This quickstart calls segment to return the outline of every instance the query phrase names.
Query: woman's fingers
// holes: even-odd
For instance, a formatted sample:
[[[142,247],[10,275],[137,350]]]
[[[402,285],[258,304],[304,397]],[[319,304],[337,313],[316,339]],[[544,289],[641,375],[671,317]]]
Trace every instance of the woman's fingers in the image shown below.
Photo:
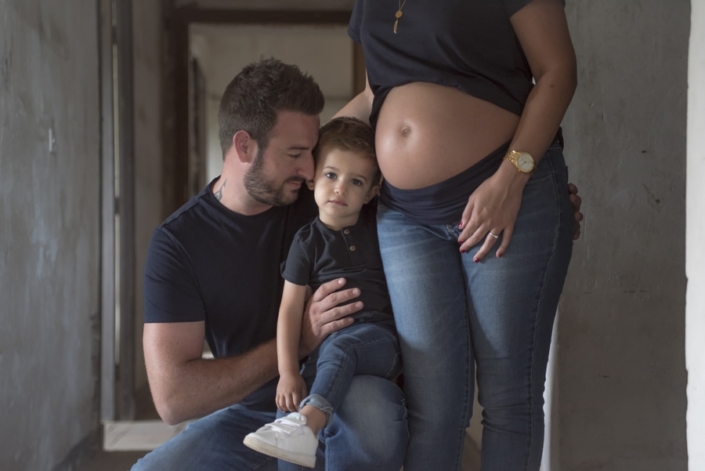
[[[497,229],[489,231],[486,236],[483,244],[475,255],[473,259],[474,262],[477,263],[483,259],[485,255],[489,252],[496,243],[499,238],[499,234],[501,231]]]
[[[513,225],[509,226],[503,230],[500,246],[496,253],[497,258],[501,258],[504,254],[506,252],[507,248],[510,244],[513,233]]]
[[[474,261],[480,261],[495,247],[497,242],[501,242],[496,252],[496,256],[500,258],[504,255],[511,241],[514,224],[506,226],[504,229],[496,227],[488,231],[484,225],[477,229],[465,242],[461,243],[460,248],[461,253],[469,252],[476,244],[481,243],[483,244],[474,256]],[[576,229],[579,231],[579,227]]]
[[[471,220],[466,229],[461,232],[458,238],[460,244],[460,250],[463,254],[471,249],[474,246],[482,241],[487,236],[488,232],[486,226],[482,224],[473,223]]]
[[[574,211],[574,227],[573,240],[577,240],[580,236],[581,232],[581,223],[584,217],[580,210],[582,204],[582,200],[580,196],[578,196],[578,188],[574,184],[570,183],[568,185],[569,198]]]

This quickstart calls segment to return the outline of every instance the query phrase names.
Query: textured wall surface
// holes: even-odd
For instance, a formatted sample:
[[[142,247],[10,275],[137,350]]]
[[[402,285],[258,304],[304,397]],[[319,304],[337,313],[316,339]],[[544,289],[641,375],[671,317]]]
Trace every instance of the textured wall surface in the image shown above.
[[[635,1],[592,0],[567,2],[567,12],[579,62],[579,89],[564,122],[571,178],[581,189],[586,217],[582,239],[575,245],[574,256],[560,311],[559,330],[557,427],[556,436],[561,471],[595,470],[612,471],[686,470],[685,313],[685,204],[687,63],[690,16],[690,1],[639,0]]]
[[[49,470],[59,463],[73,448],[98,427],[97,380],[99,289],[99,100],[96,2],[84,0],[49,2],[37,0],[0,0],[0,379],[0,470]]]
[[[688,400],[687,432],[688,438],[689,471],[705,471],[705,245],[705,211],[702,204],[705,199],[705,154],[702,150],[702,140],[705,135],[705,0],[692,0],[692,20],[690,44],[689,74],[688,125],[688,170],[687,193],[687,258],[686,271],[688,278],[686,331],[687,335]]]

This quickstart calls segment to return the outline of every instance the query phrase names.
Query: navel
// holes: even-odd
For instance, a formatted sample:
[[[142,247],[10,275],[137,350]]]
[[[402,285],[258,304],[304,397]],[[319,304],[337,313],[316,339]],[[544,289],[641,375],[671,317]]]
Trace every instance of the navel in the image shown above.
[[[398,133],[399,131],[399,135],[403,138],[406,138],[410,136],[412,132],[412,128],[407,125],[403,125],[405,126],[400,127]]]

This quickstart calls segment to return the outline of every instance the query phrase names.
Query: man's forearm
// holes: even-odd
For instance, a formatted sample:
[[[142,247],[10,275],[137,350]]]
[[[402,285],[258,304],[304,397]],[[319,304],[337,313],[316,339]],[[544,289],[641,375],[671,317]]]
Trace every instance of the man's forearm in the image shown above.
[[[270,340],[243,354],[236,357],[209,360],[197,358],[186,361],[163,362],[147,361],[147,367],[150,385],[157,410],[164,421],[172,425],[191,419],[201,417],[240,401],[269,381],[277,376],[277,361],[275,340]]]

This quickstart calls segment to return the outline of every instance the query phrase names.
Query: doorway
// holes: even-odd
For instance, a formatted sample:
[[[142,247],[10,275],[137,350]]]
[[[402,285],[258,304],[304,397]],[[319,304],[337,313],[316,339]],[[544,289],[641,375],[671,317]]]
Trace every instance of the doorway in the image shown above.
[[[205,125],[200,127],[194,118],[198,115],[197,107],[192,105],[191,130],[194,141],[199,128],[205,129],[205,142],[206,182],[210,181],[219,175],[222,163],[222,153],[218,137],[218,109],[222,93],[230,81],[243,67],[264,57],[274,57],[288,63],[295,64],[315,79],[320,86],[325,98],[325,107],[321,115],[321,123],[326,122],[354,96],[354,54],[353,43],[347,36],[346,27],[338,25],[221,25],[195,24],[190,27],[190,48],[191,56],[202,72],[205,83]],[[197,92],[198,88],[192,79],[192,104],[198,103]]]
[[[217,110],[221,94],[227,84],[243,66],[260,58],[273,56],[290,63],[295,63],[319,82],[328,103],[321,120],[326,120],[364,86],[364,70],[359,52],[346,34],[350,11],[310,12],[204,10],[192,6],[174,7],[162,2],[163,16],[162,48],[161,81],[162,109],[161,210],[163,219],[203,188],[206,183],[219,174],[222,157],[217,137]],[[123,368],[120,360],[119,377],[121,381],[106,384],[113,390],[111,404],[124,399],[124,385],[132,385],[131,393],[133,417],[126,416],[119,412],[128,409],[120,404],[110,417],[109,408],[104,409],[105,431],[120,436],[121,440],[110,440],[112,450],[129,450],[136,441],[130,437],[139,436],[142,451],[147,443],[152,448],[182,429],[169,427],[154,428],[155,416],[148,389],[144,383],[145,371],[138,351],[129,364],[134,368]],[[111,341],[126,349],[141,350],[142,321],[138,308],[129,342],[124,340],[130,329],[120,329],[120,341],[116,342],[115,331]],[[142,234],[137,234],[137,264],[132,272],[138,284],[142,270],[139,254],[147,248],[141,246]],[[104,368],[103,378],[115,378],[115,369]],[[135,77],[135,88],[140,89],[139,77]],[[140,185],[139,167],[134,178]]]

